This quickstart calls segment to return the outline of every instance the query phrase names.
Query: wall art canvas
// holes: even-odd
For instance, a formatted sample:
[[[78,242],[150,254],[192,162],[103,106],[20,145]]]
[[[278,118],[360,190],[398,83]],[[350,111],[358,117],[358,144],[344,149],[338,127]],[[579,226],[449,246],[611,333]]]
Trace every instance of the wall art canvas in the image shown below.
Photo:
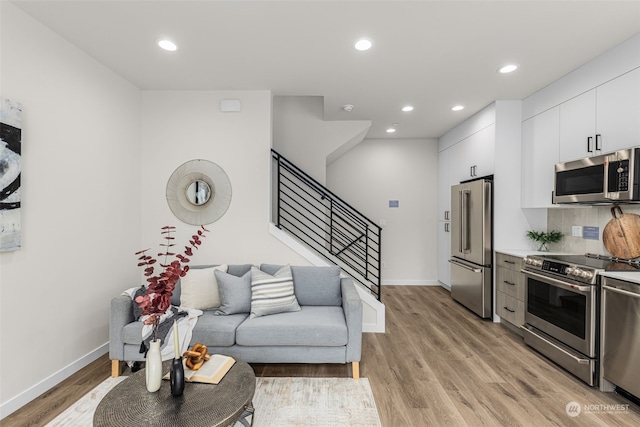
[[[0,98],[0,252],[19,250],[21,246],[21,189],[20,185],[21,167],[21,121],[22,105],[8,99]]]

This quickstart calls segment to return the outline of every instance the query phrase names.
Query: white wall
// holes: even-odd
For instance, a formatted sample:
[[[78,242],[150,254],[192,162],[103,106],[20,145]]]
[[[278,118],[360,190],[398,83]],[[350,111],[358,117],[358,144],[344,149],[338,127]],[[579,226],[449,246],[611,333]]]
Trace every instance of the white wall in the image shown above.
[[[542,209],[521,209],[520,204],[522,163],[521,162],[521,143],[522,129],[521,125],[522,107],[521,101],[495,101],[495,108],[496,133],[495,138],[495,164],[493,189],[494,193],[494,238],[493,243],[495,251],[510,249],[523,249],[529,247],[529,242],[526,236],[526,230],[546,228],[546,212]]]
[[[194,159],[204,159],[214,162],[224,169],[231,182],[233,195],[230,207],[221,219],[207,227],[211,232],[192,260],[192,264],[205,263],[250,263],[309,264],[305,260],[271,236],[268,229],[270,210],[271,93],[267,91],[144,91],[142,97],[142,193],[140,201],[142,205],[142,240],[146,246],[159,242],[160,228],[165,225],[177,225],[177,243],[185,241],[197,228],[182,223],[173,216],[166,202],[166,183],[173,171],[185,162]],[[243,111],[236,113],[221,113],[219,107],[221,99],[240,99]]]
[[[22,136],[22,248],[18,251],[0,253],[0,386],[1,416],[7,415],[107,350],[109,300],[122,290],[124,284],[139,276],[131,252],[139,247],[140,207],[140,92],[134,87],[4,0],[1,4],[1,95],[23,105]]]
[[[415,139],[366,139],[327,167],[327,186],[334,192],[376,223],[385,220],[387,225],[382,229],[383,258],[385,266],[382,271],[382,284],[437,284],[437,172],[438,150],[437,140]],[[399,208],[389,208],[389,200],[399,200]]]
[[[370,121],[362,120],[324,121],[324,98],[317,96],[275,96],[273,102],[273,148],[323,185],[326,184],[326,172],[327,164],[339,157],[362,141],[371,125]]]

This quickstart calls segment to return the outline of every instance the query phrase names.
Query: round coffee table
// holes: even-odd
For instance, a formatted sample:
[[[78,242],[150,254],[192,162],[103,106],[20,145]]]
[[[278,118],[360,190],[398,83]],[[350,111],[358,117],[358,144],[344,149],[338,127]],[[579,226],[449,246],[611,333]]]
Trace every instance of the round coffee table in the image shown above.
[[[171,427],[182,426],[197,427],[226,426],[233,425],[239,418],[253,413],[252,400],[254,395],[256,382],[253,370],[247,363],[237,360],[231,369],[217,385],[187,382],[182,396],[174,398],[171,394],[169,381],[163,380],[159,392],[151,393],[146,390],[145,370],[143,369],[133,374],[113,388],[100,402],[94,415],[93,426],[98,427],[164,426]],[[169,372],[170,360],[163,363],[164,372]],[[248,425],[243,418],[243,424]]]

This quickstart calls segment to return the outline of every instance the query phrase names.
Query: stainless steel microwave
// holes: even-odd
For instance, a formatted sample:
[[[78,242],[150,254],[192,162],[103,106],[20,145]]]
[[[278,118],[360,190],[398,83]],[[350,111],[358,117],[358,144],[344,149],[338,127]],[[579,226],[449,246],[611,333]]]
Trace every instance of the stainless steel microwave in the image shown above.
[[[574,203],[591,204],[634,203],[640,203],[640,147],[635,147],[614,152],[563,163],[559,163],[555,165],[554,191],[552,197],[554,204]]]

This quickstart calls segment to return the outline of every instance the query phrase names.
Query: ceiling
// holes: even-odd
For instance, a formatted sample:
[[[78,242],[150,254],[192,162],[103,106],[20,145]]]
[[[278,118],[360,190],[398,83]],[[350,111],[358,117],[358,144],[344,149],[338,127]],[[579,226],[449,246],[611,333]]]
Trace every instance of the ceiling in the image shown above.
[[[640,0],[607,1],[363,1],[151,1],[47,1],[15,0],[17,6],[142,90],[271,90],[274,95],[324,96],[325,120],[372,120],[368,138],[436,138],[496,99],[505,100],[522,99],[640,31]],[[180,46],[177,52],[162,52],[153,42],[161,36],[171,37]],[[374,40],[373,48],[365,52],[355,50],[353,45],[360,36]],[[498,67],[511,62],[518,64],[520,69],[508,75],[497,74]],[[397,131],[392,136],[384,131],[396,122]],[[402,113],[401,106],[414,105],[414,112]],[[458,113],[450,110],[457,103],[467,107]],[[355,105],[351,113],[341,109],[344,104]]]

